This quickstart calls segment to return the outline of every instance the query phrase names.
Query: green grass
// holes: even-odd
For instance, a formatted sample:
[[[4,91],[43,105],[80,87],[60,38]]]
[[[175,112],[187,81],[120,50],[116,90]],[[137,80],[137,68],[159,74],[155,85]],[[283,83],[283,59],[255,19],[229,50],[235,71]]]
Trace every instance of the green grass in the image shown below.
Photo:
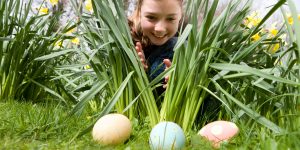
[[[48,21],[43,18],[42,23],[33,24],[34,20],[42,17],[33,18],[25,26],[21,26],[24,22],[15,27],[18,36],[11,38],[14,32],[8,32],[12,25],[8,12],[15,9],[16,19],[21,10],[18,2],[11,8],[5,1],[1,2],[0,16],[1,23],[0,46],[4,49],[0,53],[1,60],[0,69],[0,120],[0,149],[149,149],[148,142],[151,127],[161,120],[163,113],[158,110],[154,95],[149,87],[157,86],[155,81],[149,82],[141,65],[132,49],[133,46],[123,11],[118,9],[121,5],[120,1],[94,1],[94,8],[95,14],[81,16],[82,25],[77,27],[83,32],[80,36],[83,42],[88,43],[91,50],[87,52],[84,44],[70,49],[61,49],[53,51],[54,42],[66,38],[61,35],[68,31],[67,27],[61,31],[53,34],[51,27],[55,24],[55,20],[47,26]],[[185,119],[184,124],[187,140],[185,149],[212,149],[209,143],[196,135],[197,131],[207,123],[211,121],[209,113],[224,120],[230,120],[236,123],[240,129],[240,133],[229,142],[223,144],[221,149],[254,149],[289,150],[300,149],[299,74],[300,33],[299,22],[292,26],[287,23],[283,28],[288,28],[290,41],[274,54],[267,53],[272,42],[280,39],[268,39],[264,35],[260,41],[254,42],[249,39],[264,25],[262,25],[274,11],[284,4],[286,0],[280,0],[256,28],[245,28],[241,25],[248,12],[247,8],[228,19],[230,11],[235,10],[235,4],[227,9],[217,18],[212,17],[218,1],[214,0],[212,9],[205,9],[204,22],[198,31],[196,14],[191,13],[194,27],[181,35],[190,35],[186,49],[185,55],[178,54],[178,59],[173,59],[173,64],[178,65],[184,62],[187,66],[173,67],[156,79],[158,81],[164,74],[171,73],[171,77],[167,89],[174,92],[165,92],[171,104],[179,104],[187,102],[192,102],[190,106],[197,106],[197,109],[187,107],[184,111],[174,107],[172,108],[179,113],[185,112],[189,117],[182,115],[176,116],[180,122]],[[114,147],[103,147],[92,140],[90,130],[97,118],[108,113],[125,111],[133,123],[133,131],[131,136],[125,144]],[[199,114],[199,98],[204,99],[213,98],[222,102],[221,109],[214,113],[209,111]],[[34,57],[23,65],[36,64],[28,67],[17,66],[8,59],[7,52],[16,55],[16,62],[23,61],[22,53],[27,54],[27,47],[28,43]],[[18,43],[25,43],[22,38],[32,36],[34,32],[35,42],[28,41],[22,48]],[[176,72],[180,75],[183,87],[175,79]],[[62,101],[49,101],[51,94],[57,97]],[[199,4],[208,7],[206,0],[196,0]],[[28,70],[34,71],[33,76],[18,76],[26,74]],[[198,13],[196,5],[191,3],[193,13]],[[82,69],[87,63],[91,66],[90,70]],[[169,111],[171,121],[176,113]],[[34,31],[45,31],[45,34],[38,34]],[[174,98],[178,98],[178,103],[173,103]],[[74,139],[79,133],[87,133],[80,136]],[[166,111],[172,109],[165,104]],[[47,54],[44,48],[35,48],[41,46],[47,48]],[[201,77],[197,83],[194,77]],[[48,68],[49,72],[44,72],[44,67]],[[187,77],[194,80],[186,82]],[[52,80],[54,71],[57,76]],[[190,64],[186,60],[195,61]],[[275,63],[283,60],[283,64]],[[183,44],[186,38],[181,38]],[[10,4],[17,1],[10,0]],[[25,72],[15,70],[19,68]],[[43,52],[38,54],[37,49]],[[14,77],[23,77],[18,80]],[[295,10],[293,14],[296,21]],[[8,99],[16,99],[9,101],[4,101]],[[282,59],[286,57],[292,59]],[[61,60],[56,63],[56,59]],[[114,16],[116,11],[118,15]],[[23,38],[28,40],[32,38]]]
[[[13,149],[17,148],[24,149],[71,149],[94,148],[98,145],[91,140],[91,135],[87,134],[71,142],[71,140],[75,135],[78,131],[85,127],[86,124],[92,120],[87,120],[87,113],[82,115],[79,117],[68,117],[67,111],[59,105],[47,104],[17,103],[19,102],[10,101],[5,103],[0,103],[0,117],[1,115],[0,124],[0,138],[1,144],[0,148],[5,149]]]
[[[84,135],[76,139],[72,140],[78,133],[80,131],[85,128],[95,120],[91,119],[87,119],[93,113],[86,111],[79,116],[69,116],[68,113],[70,110],[58,104],[50,103],[37,103],[37,104],[13,101],[0,102],[0,149],[130,149],[149,149],[148,142],[148,138],[151,130],[147,124],[143,122],[133,121],[133,131],[131,137],[125,144],[112,147],[102,146],[93,141],[90,133]],[[237,125],[240,127],[240,133],[235,138],[228,143],[224,143],[220,149],[279,149],[299,149],[299,142],[300,131],[289,132],[288,134],[280,135],[276,135],[272,133],[266,128],[253,121],[246,122],[238,121]],[[197,131],[202,127],[194,127],[194,130],[187,135],[186,149],[191,149],[195,150],[202,149],[212,149],[209,143],[196,135]]]
[[[141,125],[137,122],[134,123],[134,130],[130,139],[123,145],[119,145],[114,147],[102,146],[93,141],[91,134],[86,134],[73,140],[76,135],[95,120],[86,118],[90,118],[91,112],[84,112],[79,116],[69,116],[68,113],[70,110],[63,107],[59,104],[47,103],[37,103],[37,104],[13,101],[9,101],[7,102],[0,102],[0,149],[113,149],[124,149],[129,146],[132,149],[147,149],[149,131],[151,130]]]
[[[87,127],[87,125],[93,122],[93,119],[87,119],[91,113],[87,112],[82,113],[80,116],[68,116],[68,111],[60,105],[49,103],[40,103],[36,104],[30,103],[11,101],[6,102],[0,102],[0,109],[0,149],[124,149],[128,148],[133,149],[149,149],[148,142],[148,138],[151,130],[148,125],[133,120],[133,131],[131,137],[125,144],[112,147],[106,146],[102,146],[93,141],[91,134],[86,134],[76,139],[72,140],[78,133],[78,132]],[[204,141],[199,142],[197,136],[193,136],[192,143],[187,145],[187,149],[197,149],[199,146],[208,148],[210,146]]]

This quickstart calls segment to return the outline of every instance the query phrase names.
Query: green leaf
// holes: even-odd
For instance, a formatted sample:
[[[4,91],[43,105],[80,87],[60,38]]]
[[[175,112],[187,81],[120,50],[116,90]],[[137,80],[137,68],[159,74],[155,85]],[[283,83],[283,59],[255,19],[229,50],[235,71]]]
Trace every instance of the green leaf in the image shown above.
[[[125,88],[133,73],[134,72],[130,72],[124,80],[117,91],[115,93],[109,102],[102,111],[97,118],[96,121],[103,116],[109,113],[111,110],[115,105],[119,99],[123,92]],[[94,123],[90,125],[87,128],[82,131],[79,132],[73,139],[77,138],[85,134],[91,130],[94,125]]]
[[[79,102],[78,102],[70,113],[70,115],[74,115],[75,113],[79,113],[84,107],[87,102],[89,101],[106,86],[108,82],[104,80],[105,81],[96,82],[89,91],[82,93],[78,99]]]
[[[263,116],[262,116],[256,112],[245,105],[235,98],[221,87],[216,81],[212,81],[215,85],[217,89],[221,91],[225,96],[236,104],[243,110],[244,110],[247,115],[259,123],[270,129],[276,133],[279,134],[281,134],[285,131],[280,127],[278,126],[274,123]]]
[[[65,49],[67,50],[63,50],[56,52],[46,55],[39,57],[34,60],[38,61],[42,61],[54,58],[60,56],[64,55],[70,52],[74,52],[78,50],[74,49]]]
[[[261,71],[261,70],[249,67],[250,66],[242,65],[233,64],[223,63],[213,63],[209,65],[211,66],[209,67],[220,70],[235,71],[245,73],[249,73],[253,75],[256,75],[260,77],[274,81],[285,83],[292,85],[300,86],[300,83],[298,83],[294,81],[288,80],[284,78],[274,76],[267,73]]]
[[[180,46],[186,42],[186,40],[188,37],[192,29],[192,25],[190,24],[188,24],[185,28],[183,32],[180,36],[175,46],[174,45],[174,50],[178,49]]]
[[[64,98],[59,95],[59,94],[47,87],[39,83],[32,79],[30,79],[28,80],[36,84],[44,89],[44,90],[57,97],[61,100],[63,100],[61,101],[65,103],[63,104],[67,104]]]

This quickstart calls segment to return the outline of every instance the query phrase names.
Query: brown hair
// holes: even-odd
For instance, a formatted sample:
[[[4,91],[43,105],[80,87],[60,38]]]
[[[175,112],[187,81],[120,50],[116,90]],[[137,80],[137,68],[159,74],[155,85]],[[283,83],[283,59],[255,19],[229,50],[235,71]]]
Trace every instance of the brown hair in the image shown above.
[[[143,35],[143,34],[140,22],[141,16],[141,8],[144,0],[137,0],[137,2],[136,7],[132,15],[128,18],[128,22],[131,32],[132,37],[134,42],[141,42],[142,46],[145,47],[149,46],[151,44],[149,39]],[[183,5],[183,0],[176,0],[179,1],[181,6]],[[183,19],[182,17],[181,20]],[[181,21],[180,22],[181,24]]]

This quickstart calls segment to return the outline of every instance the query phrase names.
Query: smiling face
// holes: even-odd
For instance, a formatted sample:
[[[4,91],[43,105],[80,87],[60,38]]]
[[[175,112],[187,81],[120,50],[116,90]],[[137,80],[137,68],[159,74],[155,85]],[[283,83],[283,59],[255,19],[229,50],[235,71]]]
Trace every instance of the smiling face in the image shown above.
[[[143,34],[150,40],[152,44],[157,45],[162,45],[165,43],[176,34],[182,14],[181,4],[179,0],[144,0],[141,7],[141,26]]]

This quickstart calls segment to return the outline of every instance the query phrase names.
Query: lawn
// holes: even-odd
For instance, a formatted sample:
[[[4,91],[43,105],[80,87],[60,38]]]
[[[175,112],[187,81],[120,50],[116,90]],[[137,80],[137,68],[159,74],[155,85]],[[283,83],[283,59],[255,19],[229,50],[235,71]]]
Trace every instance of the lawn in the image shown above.
[[[91,139],[91,135],[87,134],[87,135],[72,141],[72,139],[76,134],[80,130],[86,126],[91,120],[87,119],[88,114],[87,113],[78,117],[73,116],[73,117],[68,116],[68,113],[65,108],[61,107],[59,104],[43,103],[38,103],[34,104],[29,102],[24,102],[8,101],[10,102],[0,103],[1,113],[0,111],[1,117],[0,121],[1,123],[0,131],[1,137],[1,149],[73,149],[96,148],[97,144],[94,143]]]
[[[12,101],[8,101],[0,104],[0,133],[1,149],[142,149],[150,149],[148,142],[150,130],[146,124],[142,123],[132,122],[133,126],[133,131],[130,138],[126,141],[124,145],[112,146],[102,146],[94,141],[93,140],[90,132],[78,138],[73,139],[80,131],[93,121],[89,116],[93,113],[85,112],[78,116],[69,116],[65,108],[58,104],[53,102],[43,103],[36,103]],[[284,135],[274,135],[263,128],[258,130],[259,125],[253,122],[248,124],[237,124],[240,129],[240,133],[229,143],[223,143],[221,148],[228,149],[299,149],[299,139],[300,133],[298,132],[291,133]],[[191,131],[187,137],[188,138],[185,149],[213,149],[210,143],[196,135],[197,131]]]
[[[217,12],[218,0],[203,0],[187,1],[185,5],[188,24],[180,30],[177,44],[174,49],[174,56],[171,67],[154,79],[150,81],[136,53],[125,14],[123,0],[104,1],[88,0],[81,4],[75,0],[71,1],[77,16],[76,20],[69,21],[66,26],[60,26],[59,19],[62,14],[56,1],[44,1],[52,4],[50,9],[43,4],[37,9],[33,11],[31,7],[32,2],[8,0],[0,2],[0,149],[149,149],[149,136],[152,128],[161,121],[173,121],[183,129],[186,138],[185,149],[213,149],[210,142],[196,134],[202,127],[215,120],[224,120],[233,122],[239,127],[239,133],[232,139],[221,144],[221,149],[292,149],[300,149],[300,104],[300,16],[291,0],[279,0],[264,17],[255,12],[250,12],[251,1],[244,2],[232,1],[221,12]],[[93,140],[91,130],[95,122],[108,113],[119,113],[128,117],[132,125],[131,137],[123,144],[112,146],[103,146]],[[170,78],[164,96],[158,96],[154,89],[158,86],[162,86],[160,82],[167,74]],[[270,25],[265,24],[275,11],[282,12],[282,21]],[[238,12],[236,8],[242,8]]]

